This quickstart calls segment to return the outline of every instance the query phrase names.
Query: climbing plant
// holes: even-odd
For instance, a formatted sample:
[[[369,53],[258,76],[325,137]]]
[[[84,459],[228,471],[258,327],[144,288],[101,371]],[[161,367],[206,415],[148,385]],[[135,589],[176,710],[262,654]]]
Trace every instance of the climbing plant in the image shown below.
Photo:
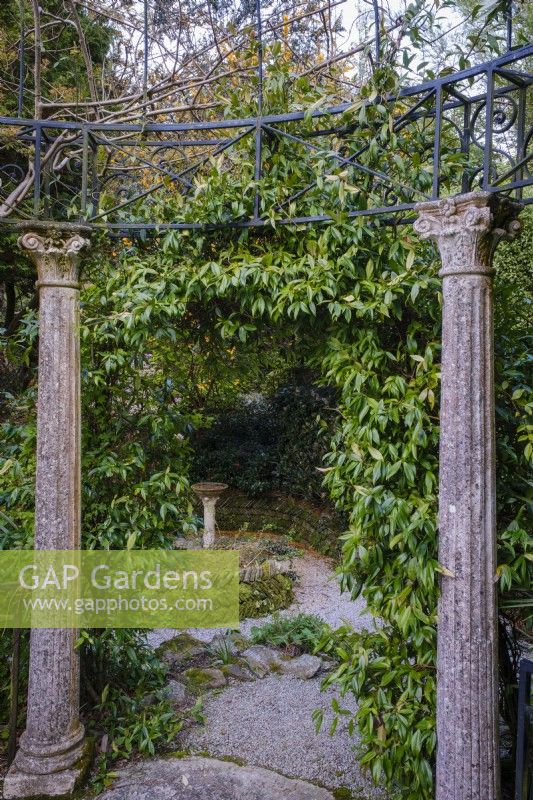
[[[162,236],[157,250],[143,253],[144,274],[139,276],[142,301],[130,311],[133,327],[149,305],[155,315],[163,313],[169,298],[180,297],[186,304],[202,304],[212,312],[215,332],[229,343],[246,340],[268,320],[270,325],[291,323],[300,343],[302,359],[320,372],[321,380],[339,390],[339,423],[324,465],[326,484],[334,501],[350,515],[341,569],[342,583],[356,595],[362,594],[379,625],[366,632],[341,631],[328,644],[342,664],[329,681],[359,697],[359,709],[350,725],[360,731],[363,759],[375,779],[400,790],[407,800],[431,798],[435,744],[435,656],[438,577],[436,514],[437,503],[440,299],[436,252],[416,243],[408,227],[388,226],[362,219],[348,220],[342,210],[348,193],[342,176],[328,187],[335,220],[319,228],[280,229],[265,233],[186,235],[174,232]],[[527,589],[531,579],[531,543],[525,528],[527,467],[532,448],[525,442],[527,413],[531,410],[531,391],[523,358],[524,338],[509,296],[509,275],[503,270],[498,285],[499,324],[497,338],[498,395],[500,560],[498,575],[502,597]],[[197,184],[195,197],[186,212],[210,219],[223,213],[230,196],[222,162],[213,162],[210,174]],[[296,167],[280,147],[272,152],[272,165],[281,186]],[[367,124],[377,132],[376,157],[384,125],[390,136],[390,125],[378,109]],[[408,160],[399,156],[398,168],[414,182],[424,180]],[[451,177],[460,165],[452,156],[448,162]],[[184,213],[181,204],[165,213]],[[248,183],[241,188],[243,197],[251,190]]]
[[[333,221],[318,227],[272,225],[272,229],[192,233],[173,231],[148,240],[97,243],[83,289],[84,493],[84,536],[88,547],[169,546],[176,531],[193,525],[188,493],[189,435],[206,423],[205,405],[197,401],[220,365],[212,354],[243,353],[268,332],[289,330],[301,364],[309,366],[336,395],[336,424],[328,454],[320,465],[330,497],[349,517],[340,572],[343,585],[355,595],[362,594],[378,626],[361,634],[343,629],[325,643],[341,664],[329,681],[358,697],[359,707],[348,728],[360,732],[363,765],[406,800],[431,799],[435,741],[435,622],[438,581],[436,514],[437,505],[440,303],[436,253],[415,240],[410,227],[347,215],[347,208],[365,210],[368,197],[384,188],[350,170],[338,170],[322,181],[328,155],[318,150],[314,159],[298,160],[298,146],[277,140],[271,142],[261,192],[283,200],[302,177],[317,181],[306,202],[311,210],[316,196],[326,197]],[[527,466],[532,457],[527,418],[532,402],[523,327],[514,312],[509,272],[498,283],[498,333],[499,582],[503,604],[526,595],[531,582],[531,545],[525,527]],[[385,66],[376,71],[344,118],[352,134],[345,143],[347,157],[367,145],[360,162],[374,168],[385,158],[400,195],[409,188],[426,189],[433,177],[412,154],[423,151],[433,128],[399,132],[379,96],[398,89],[395,71]],[[237,196],[246,215],[258,187],[253,180],[253,147],[243,139],[237,170],[230,157],[211,160],[186,203],[178,193],[173,203],[144,202],[134,210],[141,218],[223,222]],[[7,546],[31,545],[34,382],[13,401],[13,417],[7,425],[0,466],[2,495],[7,509],[3,523]],[[265,106],[271,111],[324,102],[328,92],[303,79],[286,86],[287,64],[273,58],[265,78]],[[8,345],[12,356],[34,364],[35,322],[31,314]],[[251,112],[254,89],[239,84],[229,94],[228,113],[239,118]],[[451,189],[467,158],[450,148],[442,156],[443,185]],[[244,382],[251,387],[260,383],[257,372]],[[246,376],[251,376],[244,357],[239,361]],[[519,620],[527,633],[527,616]]]
[[[123,310],[120,325],[133,333],[149,309],[153,326],[177,303],[204,307],[212,315],[213,333],[232,347],[254,335],[264,324],[283,325],[288,318],[298,338],[302,360],[320,372],[322,382],[338,388],[338,423],[329,454],[320,468],[326,470],[325,483],[334,501],[350,515],[350,526],[344,538],[342,581],[355,595],[362,593],[379,626],[366,632],[340,631],[328,645],[342,663],[330,681],[359,698],[359,709],[352,723],[360,732],[363,757],[375,780],[403,790],[402,798],[431,798],[435,743],[435,618],[438,584],[436,513],[437,504],[440,301],[435,252],[416,246],[409,229],[341,218],[323,228],[300,230],[286,229],[265,235],[220,236],[190,237],[168,233],[155,250],[148,248],[139,253],[135,300]],[[508,334],[517,323],[508,296],[508,284],[504,277],[499,281],[498,392],[500,562],[498,573],[503,599],[527,589],[531,580],[531,543],[525,527],[527,463],[532,449],[525,443],[527,414],[531,407],[521,331]],[[213,181],[218,182],[217,165],[213,166]]]

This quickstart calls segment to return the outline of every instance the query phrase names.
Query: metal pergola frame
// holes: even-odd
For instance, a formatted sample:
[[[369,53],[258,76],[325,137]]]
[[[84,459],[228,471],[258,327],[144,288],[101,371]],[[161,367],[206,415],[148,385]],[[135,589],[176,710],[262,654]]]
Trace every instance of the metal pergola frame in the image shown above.
[[[383,222],[412,222],[415,203],[474,190],[506,194],[526,204],[533,203],[533,193],[527,190],[533,185],[533,121],[527,116],[533,83],[527,60],[533,57],[533,44],[512,48],[512,13],[507,13],[507,52],[491,61],[411,87],[402,88],[397,94],[372,101],[399,110],[392,131],[404,131],[422,120],[431,125],[433,146],[423,165],[431,176],[431,190],[423,192],[398,181],[394,174],[363,163],[368,145],[347,156],[331,143],[356,131],[358,123],[346,122],[352,104],[347,102],[328,108],[271,115],[263,113],[263,83],[264,77],[261,6],[256,0],[256,37],[258,41],[257,90],[257,117],[173,123],[105,123],[0,117],[0,126],[23,151],[34,173],[31,201],[5,215],[3,222],[24,218],[61,220],[67,217],[100,228],[121,232],[255,228],[282,225],[323,223],[333,219],[330,199],[317,197],[316,178],[269,207],[261,196],[261,182],[265,175],[265,141],[275,138],[290,141],[307,153],[331,163],[329,175],[342,168],[351,170],[355,186],[362,175],[382,197],[367,204],[358,195],[341,209],[346,218],[379,216]],[[192,191],[194,179],[214,156],[232,157],[236,146],[251,139],[248,153],[254,158],[254,196],[244,213],[236,215],[229,206],[223,220],[149,222],[131,213],[137,202],[164,191],[169,182],[184,194]],[[458,175],[454,185],[443,189],[442,156],[451,148],[476,162]],[[0,165],[0,176],[8,186],[27,174],[21,161]],[[381,57],[380,14],[377,1],[373,0],[375,64]],[[154,179],[149,187],[140,189],[135,176],[144,170]],[[101,208],[102,191],[114,193],[116,202],[109,207]],[[62,155],[60,169],[45,163],[50,149],[55,148],[54,163]],[[171,162],[179,152],[187,164],[176,172]],[[316,213],[309,213],[304,200],[312,194]],[[106,170],[99,167],[99,154],[106,152]],[[146,84],[148,67],[145,47],[144,80]],[[145,41],[148,34],[145,0]]]

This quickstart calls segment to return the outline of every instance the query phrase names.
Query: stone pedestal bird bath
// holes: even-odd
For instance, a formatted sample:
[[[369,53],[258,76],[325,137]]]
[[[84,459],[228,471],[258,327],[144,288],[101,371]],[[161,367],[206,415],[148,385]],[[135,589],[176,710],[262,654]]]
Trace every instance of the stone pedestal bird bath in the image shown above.
[[[223,492],[228,488],[228,484],[212,482],[201,482],[192,485],[192,489],[201,500],[203,504],[204,514],[204,524],[203,547],[208,548],[214,546],[216,527],[215,508],[217,501]]]

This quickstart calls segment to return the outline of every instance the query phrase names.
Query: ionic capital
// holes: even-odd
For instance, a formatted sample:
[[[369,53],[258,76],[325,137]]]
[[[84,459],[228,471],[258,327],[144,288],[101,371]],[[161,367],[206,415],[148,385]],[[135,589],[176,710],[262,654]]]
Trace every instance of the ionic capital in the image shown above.
[[[69,288],[79,288],[79,266],[80,254],[83,248],[89,245],[90,228],[66,223],[61,224],[34,222],[26,224],[24,231],[18,240],[19,246],[26,251],[37,267],[39,288],[47,286]]]

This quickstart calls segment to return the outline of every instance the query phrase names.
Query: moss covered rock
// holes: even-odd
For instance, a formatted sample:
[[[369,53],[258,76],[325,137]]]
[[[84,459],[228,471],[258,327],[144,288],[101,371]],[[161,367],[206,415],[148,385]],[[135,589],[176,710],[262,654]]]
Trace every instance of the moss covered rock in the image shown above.
[[[286,608],[294,601],[293,580],[286,574],[278,574],[248,583],[241,583],[239,589],[240,615],[241,619],[262,617],[276,610]]]
[[[206,650],[205,644],[186,632],[183,632],[173,638],[162,643],[156,650],[156,654],[159,659],[171,667],[178,667],[204,654]]]
[[[196,694],[211,689],[221,688],[225,686],[227,682],[223,673],[220,669],[212,668],[191,668],[184,671],[181,676],[188,690]]]

